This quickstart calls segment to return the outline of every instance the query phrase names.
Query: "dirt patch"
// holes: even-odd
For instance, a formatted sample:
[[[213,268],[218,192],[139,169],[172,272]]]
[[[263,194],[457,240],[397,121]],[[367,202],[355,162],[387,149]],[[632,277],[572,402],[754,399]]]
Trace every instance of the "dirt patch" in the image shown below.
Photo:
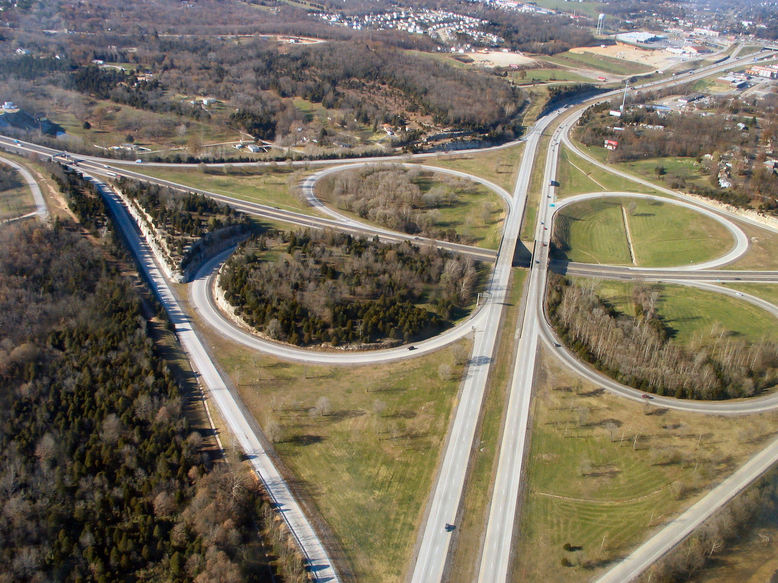
[[[512,65],[525,65],[536,64],[535,60],[520,53],[496,51],[489,51],[485,52],[475,52],[465,53],[468,57],[472,58],[474,62],[489,67],[506,67]]]
[[[662,69],[680,62],[680,57],[664,50],[648,50],[622,44],[613,45],[602,47],[577,47],[570,50],[571,53],[588,53],[600,56],[604,56],[643,64]]]

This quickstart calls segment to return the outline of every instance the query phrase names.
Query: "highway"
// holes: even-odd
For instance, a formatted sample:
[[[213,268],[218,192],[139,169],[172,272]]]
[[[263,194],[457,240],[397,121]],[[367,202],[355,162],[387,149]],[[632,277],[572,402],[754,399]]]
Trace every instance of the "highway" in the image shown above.
[[[178,339],[236,439],[246,454],[256,472],[262,481],[271,499],[298,542],[310,568],[310,572],[316,581],[323,583],[340,581],[323,545],[288,486],[264,448],[238,397],[222,376],[192,325],[191,321],[181,307],[175,294],[155,261],[152,251],[140,235],[134,222],[116,194],[105,184],[95,179],[121,232],[152,288],[167,312]]]
[[[4,157],[0,157],[0,162],[14,168],[22,176],[31,192],[37,210],[31,216],[37,215],[42,221],[48,221],[49,217],[49,212],[44,198],[41,191],[40,187],[30,172],[23,166],[11,160]]]
[[[555,193],[549,182],[555,176],[559,143],[570,144],[566,133],[577,118],[566,111],[558,110],[538,121],[527,134],[527,143],[515,189],[511,197],[502,240],[489,286],[488,300],[468,325],[475,334],[472,358],[463,382],[420,534],[411,579],[418,583],[435,583],[443,578],[452,535],[446,524],[455,525],[485,386],[494,351],[514,253],[525,208],[530,176],[542,132],[561,115],[565,120],[554,133],[547,153],[544,184],[535,237],[537,242],[548,243],[549,232],[540,225],[550,225],[551,215],[545,202]],[[514,520],[520,484],[532,383],[538,340],[548,341],[542,305],[548,264],[548,246],[537,247],[529,277],[526,310],[522,328],[515,333],[520,340],[511,385],[494,491],[479,572],[479,582],[504,582],[508,573]],[[337,575],[325,551],[290,492],[264,451],[254,429],[211,360],[150,255],[130,225],[122,225],[135,252],[148,272],[152,284],[170,313],[182,341],[238,440],[250,455],[253,464],[282,507],[282,513],[311,562],[312,572],[318,581],[337,581]],[[406,239],[410,237],[351,222],[347,225],[341,216],[325,219],[234,199],[205,191],[198,191],[260,216],[320,228],[335,228],[378,235],[388,240]],[[105,174],[121,174],[193,191],[197,189],[147,177],[127,169],[104,166],[116,160],[78,156],[80,166]],[[703,71],[678,79],[655,81],[643,86],[654,87],[689,81],[754,60],[749,58],[708,67]],[[58,151],[0,137],[0,145],[50,156]],[[214,306],[209,294],[207,273],[201,272],[196,282],[198,306]],[[430,241],[434,244],[481,258],[487,251]],[[407,350],[394,350],[387,359],[408,357]],[[700,275],[723,273],[709,269],[716,264],[699,267]],[[394,157],[365,159],[360,162],[397,161]],[[614,95],[615,91],[587,101],[587,105]],[[584,269],[588,267],[569,264],[564,269]],[[456,334],[467,334],[467,326],[457,329]],[[421,351],[434,350],[431,343]],[[236,336],[234,325],[227,333]],[[286,358],[307,358],[298,354]],[[667,271],[656,270],[654,277]],[[328,160],[313,163],[333,164]],[[117,217],[123,213],[116,207]]]
[[[516,332],[520,339],[509,391],[509,398],[484,544],[480,560],[479,583],[495,583],[508,579],[518,496],[522,479],[522,463],[525,453],[527,426],[539,334],[554,348],[555,342],[549,339],[550,332],[544,311],[544,296],[553,213],[559,203],[555,197],[556,169],[560,143],[569,144],[569,130],[588,106],[613,96],[615,91],[586,101],[574,113],[562,116],[562,121],[552,135],[546,157],[542,192],[535,233],[535,250],[529,278],[526,306],[522,329]],[[695,209],[715,218],[729,229],[735,240],[732,248],[726,256],[693,267],[702,270],[717,267],[732,261],[747,250],[747,239],[740,229],[697,204]],[[770,399],[766,398],[759,403],[729,404],[734,409],[741,408],[738,414],[778,407],[778,395]],[[733,66],[733,61],[724,64],[705,68],[704,72],[685,76],[684,83]],[[590,370],[572,357],[567,363],[578,373],[590,378]],[[641,87],[679,84],[680,79],[646,83]],[[642,393],[634,394],[626,390],[621,396],[642,399]],[[524,161],[535,154],[528,141]],[[572,356],[567,350],[557,354]],[[583,156],[591,162],[598,163],[589,156]],[[671,273],[681,270],[665,269]]]

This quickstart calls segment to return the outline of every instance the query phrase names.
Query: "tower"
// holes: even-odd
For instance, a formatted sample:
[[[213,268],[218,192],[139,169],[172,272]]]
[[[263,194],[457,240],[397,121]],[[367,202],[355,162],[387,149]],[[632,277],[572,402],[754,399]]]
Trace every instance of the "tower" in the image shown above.
[[[605,15],[604,13],[600,13],[598,18],[597,25],[596,34],[600,37],[603,33]]]

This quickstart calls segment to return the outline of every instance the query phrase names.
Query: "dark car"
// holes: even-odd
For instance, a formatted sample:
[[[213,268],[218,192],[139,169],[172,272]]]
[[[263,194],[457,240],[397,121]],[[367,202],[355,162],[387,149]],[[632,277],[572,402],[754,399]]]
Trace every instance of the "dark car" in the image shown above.
[[[417,348],[413,345],[409,346],[408,345],[408,350],[412,350],[411,351],[416,349]]]

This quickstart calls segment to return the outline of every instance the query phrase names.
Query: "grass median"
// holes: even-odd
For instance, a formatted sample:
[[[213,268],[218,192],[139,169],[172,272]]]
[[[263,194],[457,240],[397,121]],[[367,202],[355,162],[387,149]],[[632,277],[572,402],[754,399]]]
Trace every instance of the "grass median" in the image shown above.
[[[681,413],[621,399],[592,384],[576,379],[548,353],[543,356],[532,413],[533,426],[525,499],[511,580],[517,582],[560,582],[591,579],[701,497],[710,488],[732,472],[776,433],[777,413],[748,416],[748,424],[739,418]]]

